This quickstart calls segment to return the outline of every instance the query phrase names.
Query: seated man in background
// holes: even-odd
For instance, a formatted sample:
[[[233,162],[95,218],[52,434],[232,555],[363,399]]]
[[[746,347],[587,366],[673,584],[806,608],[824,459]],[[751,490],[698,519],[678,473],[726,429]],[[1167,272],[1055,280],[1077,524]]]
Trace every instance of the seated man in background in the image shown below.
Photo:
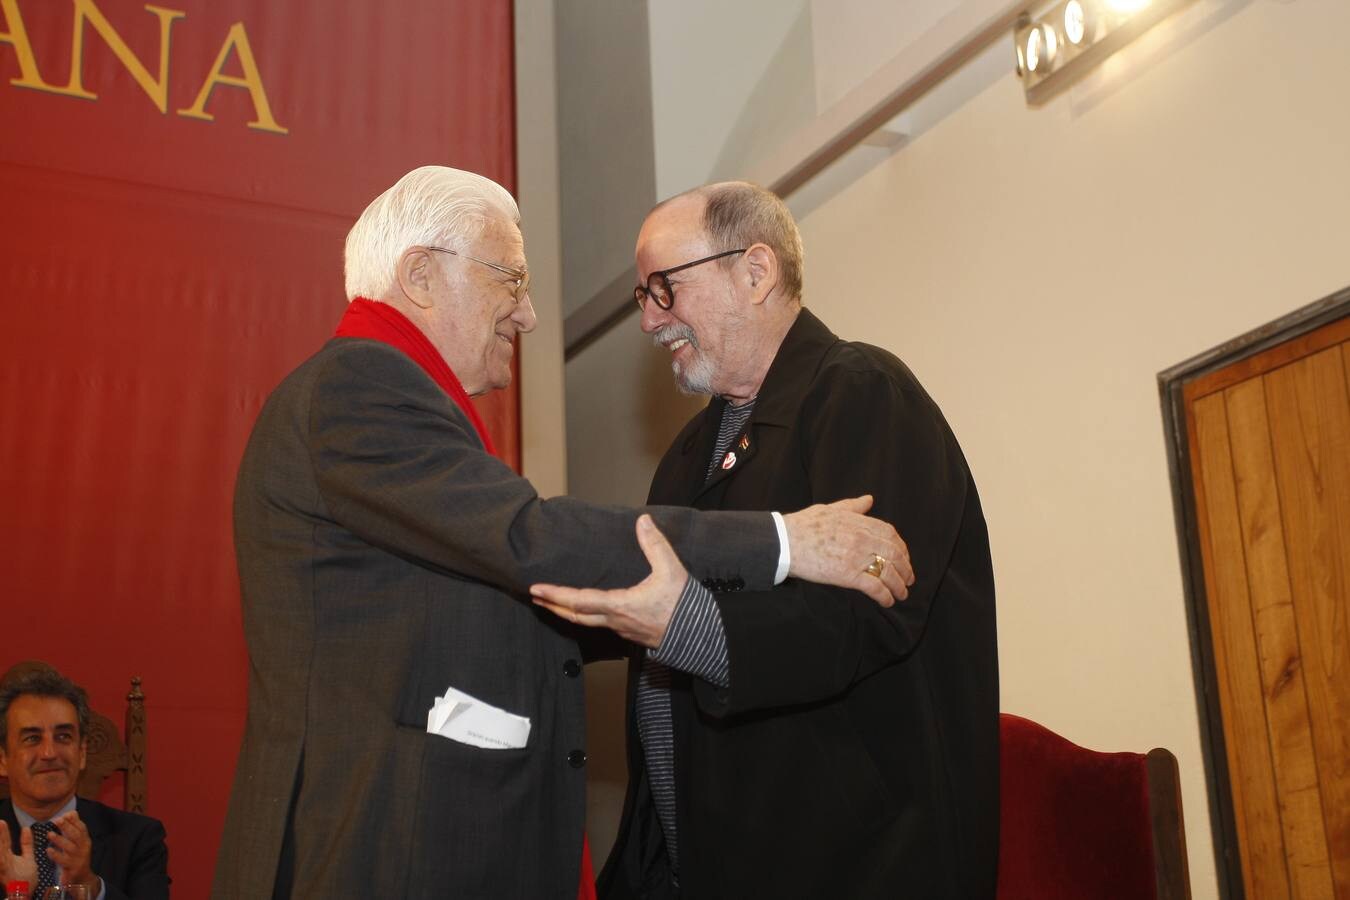
[[[8,779],[11,799],[0,802],[0,881],[21,880],[29,882],[34,897],[41,897],[48,886],[77,883],[87,886],[89,900],[143,900],[170,896],[164,826],[156,819],[115,809],[91,799],[76,798],[76,784],[85,765],[90,712],[85,691],[55,671],[39,671],[12,678],[0,686],[0,774]]]

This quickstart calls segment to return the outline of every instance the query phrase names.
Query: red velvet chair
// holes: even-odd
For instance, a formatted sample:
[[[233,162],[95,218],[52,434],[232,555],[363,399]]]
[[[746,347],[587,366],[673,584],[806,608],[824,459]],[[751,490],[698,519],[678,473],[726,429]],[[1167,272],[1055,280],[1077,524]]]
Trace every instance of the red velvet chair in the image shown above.
[[[1001,900],[1187,900],[1190,896],[1176,758],[1164,748],[1147,753],[1101,753],[1081,748],[1038,724],[1017,716],[1001,715],[1001,834],[997,897]]]

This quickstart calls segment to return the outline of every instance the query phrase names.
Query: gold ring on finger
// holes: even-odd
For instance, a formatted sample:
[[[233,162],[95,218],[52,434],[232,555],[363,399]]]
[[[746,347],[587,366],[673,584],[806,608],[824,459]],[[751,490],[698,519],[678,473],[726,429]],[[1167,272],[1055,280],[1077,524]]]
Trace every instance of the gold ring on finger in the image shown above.
[[[880,578],[883,570],[887,563],[886,559],[880,555],[874,554],[871,562],[864,568],[866,573],[875,577]]]

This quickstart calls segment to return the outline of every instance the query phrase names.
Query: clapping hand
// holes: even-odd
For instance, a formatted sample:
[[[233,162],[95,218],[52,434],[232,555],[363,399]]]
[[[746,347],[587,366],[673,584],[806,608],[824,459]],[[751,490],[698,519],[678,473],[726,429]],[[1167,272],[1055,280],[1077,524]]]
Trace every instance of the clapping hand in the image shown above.
[[[0,882],[7,882],[15,880],[26,881],[31,885],[37,885],[37,869],[34,852],[31,828],[25,827],[20,830],[20,853],[16,856],[12,851],[12,840],[7,822],[0,820]]]

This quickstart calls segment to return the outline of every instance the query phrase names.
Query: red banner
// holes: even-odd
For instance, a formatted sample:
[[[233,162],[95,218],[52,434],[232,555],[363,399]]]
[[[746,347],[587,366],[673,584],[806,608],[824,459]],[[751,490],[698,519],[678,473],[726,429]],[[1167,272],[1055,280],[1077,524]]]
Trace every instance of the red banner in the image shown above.
[[[120,722],[129,676],[143,676],[149,720],[149,810],[168,828],[176,895],[206,895],[242,726],[246,675],[229,510],[235,471],[252,421],[275,383],[330,336],[343,310],[342,245],[347,230],[367,202],[411,167],[435,162],[476,171],[514,188],[514,142],[511,3],[507,0],[337,0],[320,4],[235,0],[170,0],[151,6],[118,0],[0,0],[0,282],[4,313],[0,337],[0,578],[6,640],[0,670],[23,658],[46,659],[89,688],[95,707]],[[518,463],[517,401],[513,391],[481,404],[498,447]]]

